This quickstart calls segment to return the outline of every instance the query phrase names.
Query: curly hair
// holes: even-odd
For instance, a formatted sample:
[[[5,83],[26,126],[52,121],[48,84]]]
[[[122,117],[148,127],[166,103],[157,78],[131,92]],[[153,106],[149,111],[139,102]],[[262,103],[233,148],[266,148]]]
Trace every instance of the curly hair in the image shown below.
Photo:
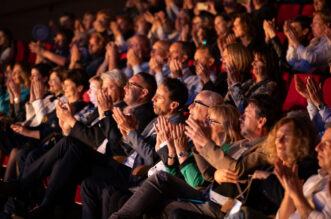
[[[240,133],[240,125],[239,121],[240,113],[237,108],[229,104],[221,104],[223,105],[218,105],[210,107],[208,110],[209,117],[213,113],[218,119],[222,117],[223,121],[217,121],[221,123],[223,123],[222,124],[225,134],[223,141],[221,144],[222,145],[226,144],[233,143],[241,139],[242,139],[242,137]]]
[[[308,157],[314,157],[314,148],[318,142],[317,132],[310,120],[306,118],[302,117],[284,117],[278,121],[270,132],[266,140],[263,145],[264,152],[267,154],[267,159],[270,164],[274,164],[278,157],[277,155],[276,142],[277,132],[279,128],[286,124],[290,124],[290,143],[293,147],[286,148],[287,156],[287,163],[292,165]]]

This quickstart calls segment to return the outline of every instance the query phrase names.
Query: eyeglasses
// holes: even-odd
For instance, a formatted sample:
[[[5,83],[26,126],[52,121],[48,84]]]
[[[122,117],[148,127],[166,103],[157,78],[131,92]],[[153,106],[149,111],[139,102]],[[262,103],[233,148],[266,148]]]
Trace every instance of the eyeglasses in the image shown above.
[[[126,85],[130,88],[133,86],[137,87],[141,89],[145,89],[145,88],[138,84],[134,82],[127,82],[127,84]]]
[[[212,119],[208,118],[207,117],[207,121],[209,125],[215,124],[222,125],[224,125],[222,123]]]
[[[193,102],[194,106],[195,104],[199,104],[208,108],[211,107],[209,106],[206,104],[205,104],[202,102],[198,100],[194,100]]]

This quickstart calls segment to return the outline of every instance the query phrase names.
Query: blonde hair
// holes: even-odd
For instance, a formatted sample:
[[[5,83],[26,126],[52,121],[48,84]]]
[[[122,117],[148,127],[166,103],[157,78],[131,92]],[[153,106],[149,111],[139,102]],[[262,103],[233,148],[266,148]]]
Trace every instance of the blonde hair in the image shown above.
[[[263,144],[264,151],[267,155],[267,159],[270,164],[274,164],[278,157],[275,143],[276,139],[277,132],[281,126],[286,125],[284,124],[289,124],[291,129],[290,134],[291,135],[290,139],[292,146],[287,152],[289,153],[287,157],[288,159],[286,162],[291,165],[293,165],[298,162],[310,156],[313,156],[314,152],[314,146],[318,143],[318,139],[316,130],[309,119],[301,116],[295,117],[284,117],[278,121],[270,132],[266,140]]]
[[[213,114],[219,119],[219,118],[223,118],[223,121],[217,121],[222,123],[225,134],[223,141],[221,145],[232,143],[231,144],[241,139],[242,139],[242,137],[240,133],[240,125],[239,121],[240,113],[237,108],[229,104],[221,104],[223,105],[218,105],[210,107],[208,110],[209,117],[212,113]]]
[[[239,43],[234,43],[226,46],[226,47],[228,54],[229,57],[239,71],[240,72],[246,72],[250,69],[252,61],[252,57],[250,53],[246,47]]]

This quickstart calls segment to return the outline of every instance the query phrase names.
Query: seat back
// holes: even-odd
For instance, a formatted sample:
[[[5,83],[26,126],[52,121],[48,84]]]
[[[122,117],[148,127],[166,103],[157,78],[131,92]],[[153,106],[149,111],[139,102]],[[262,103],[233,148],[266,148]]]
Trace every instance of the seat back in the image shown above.
[[[276,20],[279,25],[282,25],[286,19],[287,20],[292,19],[298,15],[299,15],[301,5],[299,4],[281,4],[278,9],[277,16],[277,20]]]

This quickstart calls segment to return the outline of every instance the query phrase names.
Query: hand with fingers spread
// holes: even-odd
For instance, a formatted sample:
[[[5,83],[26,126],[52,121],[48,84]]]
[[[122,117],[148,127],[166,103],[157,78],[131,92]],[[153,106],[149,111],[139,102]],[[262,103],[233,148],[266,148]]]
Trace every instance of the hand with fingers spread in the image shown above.
[[[159,138],[159,142],[160,144],[163,142],[167,142],[168,152],[168,157],[170,157],[170,159],[173,159],[169,162],[168,160],[168,165],[172,165],[174,162],[174,160],[173,160],[176,156],[176,149],[175,149],[173,136],[171,135],[171,131],[173,128],[173,124],[170,123],[165,117],[161,116],[159,117],[158,118],[158,124],[157,126],[155,125],[157,133],[157,138]]]
[[[132,112],[130,115],[125,115],[119,107],[114,107],[113,112],[113,117],[117,124],[117,125],[121,132],[124,139],[125,139],[128,133],[133,130],[138,129],[138,124],[135,117]]]
[[[263,21],[263,27],[266,38],[266,42],[268,42],[268,41],[276,36],[276,32],[275,19],[274,19],[270,21],[266,20]]]
[[[238,181],[238,177],[236,173],[228,169],[219,169],[215,171],[214,176],[215,181],[219,184],[224,183],[237,183]]]
[[[302,96],[308,100],[310,100],[310,98],[307,90],[306,85],[297,75],[294,75],[294,77],[295,87],[298,93]]]
[[[197,151],[199,152],[201,148],[202,147],[206,145],[210,140],[210,137],[202,125],[190,118],[187,121],[186,119],[185,134],[190,138],[191,138],[194,143],[195,146]]]
[[[202,86],[207,83],[210,79],[210,72],[207,66],[202,64],[199,62],[198,61],[195,65],[195,67],[196,73],[200,80],[200,82],[202,85]]]
[[[188,146],[188,140],[186,135],[185,134],[185,125],[183,124],[176,124],[178,125],[173,125],[173,128],[171,134],[172,135],[176,151],[177,156],[182,156],[179,158],[179,162],[180,164],[182,163],[189,157]]]
[[[228,62],[227,64],[226,62],[227,76],[227,80],[228,86],[231,86],[236,83],[241,83],[242,79],[240,72],[239,72],[233,62]]]
[[[313,103],[316,107],[324,103],[323,94],[322,86],[321,82],[318,86],[317,84],[313,78],[309,77],[307,77],[307,80],[306,87],[309,98]]]
[[[111,111],[113,108],[113,103],[111,95],[101,89],[98,89],[96,97],[97,97],[97,101],[98,107],[99,117],[100,119],[104,118],[104,112],[109,111]]]
[[[6,83],[7,89],[10,95],[10,103],[15,104],[20,103],[20,97],[21,89],[20,84],[15,84],[13,80],[10,78],[9,78]]]

